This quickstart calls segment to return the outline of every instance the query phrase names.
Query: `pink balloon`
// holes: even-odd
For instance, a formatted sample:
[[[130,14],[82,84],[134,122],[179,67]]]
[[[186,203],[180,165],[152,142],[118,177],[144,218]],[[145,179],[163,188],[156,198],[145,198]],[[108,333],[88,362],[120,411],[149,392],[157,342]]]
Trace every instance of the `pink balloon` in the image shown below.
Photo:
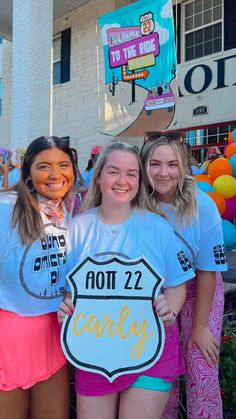
[[[234,197],[229,199],[225,199],[226,204],[226,208],[223,214],[222,213],[222,218],[228,220],[228,221],[232,221],[236,216],[236,198],[235,200],[236,194]]]

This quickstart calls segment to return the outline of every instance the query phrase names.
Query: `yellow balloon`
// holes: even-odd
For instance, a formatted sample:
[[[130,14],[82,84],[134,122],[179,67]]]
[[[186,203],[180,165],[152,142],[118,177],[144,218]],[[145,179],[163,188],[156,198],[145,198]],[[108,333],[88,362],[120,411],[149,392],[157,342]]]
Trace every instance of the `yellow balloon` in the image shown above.
[[[227,175],[223,175],[221,176],[220,176],[214,181],[213,186],[214,190],[224,197],[225,198],[229,198],[233,197],[236,193],[236,180],[233,176]]]

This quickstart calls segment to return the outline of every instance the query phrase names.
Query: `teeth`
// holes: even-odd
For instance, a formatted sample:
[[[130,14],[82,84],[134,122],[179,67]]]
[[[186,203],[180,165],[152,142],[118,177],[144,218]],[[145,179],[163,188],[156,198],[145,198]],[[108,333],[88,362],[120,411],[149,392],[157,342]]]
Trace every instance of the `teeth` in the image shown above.
[[[47,186],[53,189],[53,188],[57,189],[62,187],[63,186],[63,182],[56,184],[47,184]]]
[[[120,189],[114,188],[114,191],[116,192],[120,192],[123,193],[128,191],[124,189]]]

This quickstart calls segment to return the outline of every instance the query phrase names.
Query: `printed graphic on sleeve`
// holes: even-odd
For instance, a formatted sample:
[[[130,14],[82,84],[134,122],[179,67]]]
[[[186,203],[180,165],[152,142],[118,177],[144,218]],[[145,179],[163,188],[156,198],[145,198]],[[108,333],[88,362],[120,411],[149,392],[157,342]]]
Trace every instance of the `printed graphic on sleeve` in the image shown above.
[[[185,251],[180,251],[177,255],[179,261],[182,268],[184,272],[188,272],[187,271],[192,269],[189,261],[185,253],[183,252]]]
[[[221,245],[214,246],[214,249],[213,247],[215,261],[217,265],[221,264],[226,264],[227,262],[225,246],[224,244],[219,244]]]

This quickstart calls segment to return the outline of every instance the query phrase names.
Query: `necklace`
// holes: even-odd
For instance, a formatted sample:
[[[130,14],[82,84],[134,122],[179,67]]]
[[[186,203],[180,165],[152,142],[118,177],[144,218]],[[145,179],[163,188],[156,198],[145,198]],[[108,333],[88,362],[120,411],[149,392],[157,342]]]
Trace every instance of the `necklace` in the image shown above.
[[[101,207],[102,206],[99,206],[98,211],[98,216],[102,222],[103,220],[105,225],[106,224],[109,228],[114,236],[116,234],[119,232],[122,225],[129,217],[132,211],[131,207],[126,217],[118,224],[111,224],[107,223],[106,219],[103,214]]]

